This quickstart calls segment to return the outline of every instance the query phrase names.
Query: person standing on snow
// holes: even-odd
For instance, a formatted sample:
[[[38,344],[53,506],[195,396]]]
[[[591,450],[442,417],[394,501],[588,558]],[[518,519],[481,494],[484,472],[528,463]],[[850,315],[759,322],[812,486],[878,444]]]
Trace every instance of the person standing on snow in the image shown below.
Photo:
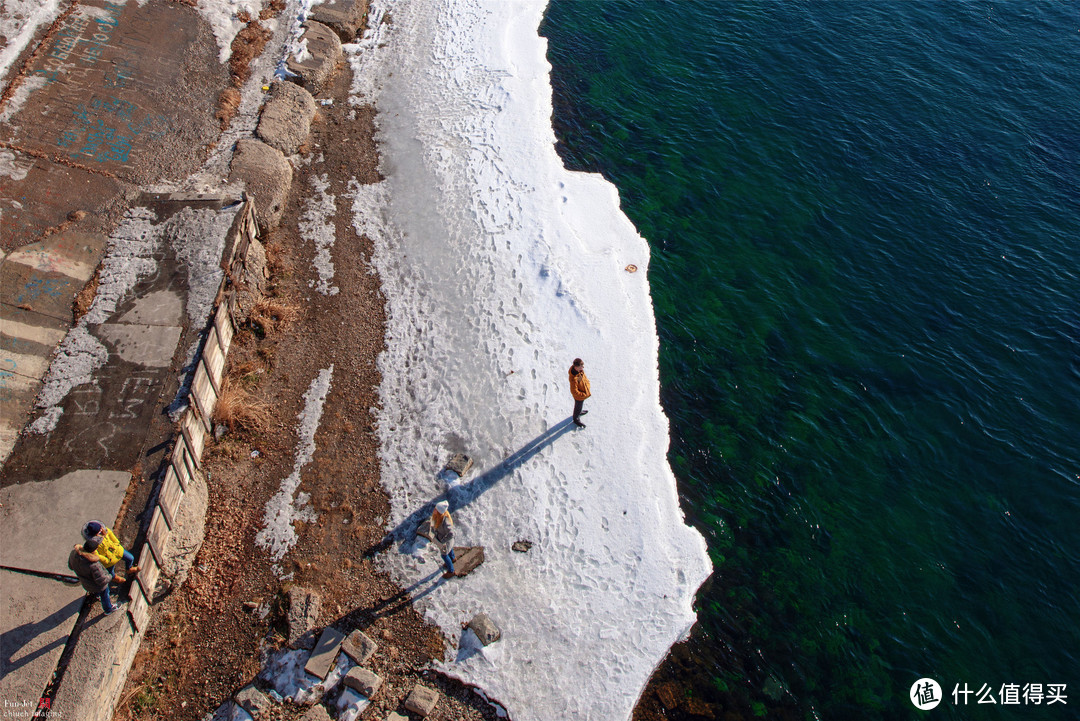
[[[447,571],[443,575],[444,579],[455,576],[453,541],[453,521],[450,515],[448,501],[444,500],[437,503],[430,519],[430,527],[433,539],[441,554]]]
[[[569,378],[571,394],[575,401],[573,413],[573,421],[575,425],[582,428],[587,427],[580,420],[580,416],[587,414],[588,410],[582,410],[584,400],[591,396],[590,383],[584,371],[584,361],[580,358],[575,358],[569,370]]]

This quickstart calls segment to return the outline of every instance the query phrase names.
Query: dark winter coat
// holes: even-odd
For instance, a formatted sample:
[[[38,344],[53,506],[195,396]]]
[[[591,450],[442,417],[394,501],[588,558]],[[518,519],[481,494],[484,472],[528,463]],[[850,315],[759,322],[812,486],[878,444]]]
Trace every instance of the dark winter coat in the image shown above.
[[[68,566],[79,579],[84,589],[91,593],[99,593],[107,588],[112,578],[98,558],[96,554],[86,553],[81,550],[81,546],[76,546],[69,555]]]

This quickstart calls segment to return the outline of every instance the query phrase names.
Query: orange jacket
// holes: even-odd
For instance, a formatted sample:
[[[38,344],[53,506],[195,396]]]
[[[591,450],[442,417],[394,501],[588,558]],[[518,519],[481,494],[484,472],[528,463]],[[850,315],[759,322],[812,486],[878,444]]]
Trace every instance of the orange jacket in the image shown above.
[[[570,390],[573,398],[578,401],[588,399],[591,395],[591,390],[589,381],[584,371],[575,371],[575,367],[571,366],[569,373]]]

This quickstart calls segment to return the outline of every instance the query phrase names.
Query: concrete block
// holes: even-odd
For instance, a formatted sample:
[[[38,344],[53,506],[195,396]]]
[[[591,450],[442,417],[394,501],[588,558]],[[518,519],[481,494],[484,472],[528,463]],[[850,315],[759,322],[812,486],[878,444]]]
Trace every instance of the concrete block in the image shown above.
[[[455,557],[454,564],[456,576],[464,576],[468,574],[484,562],[485,558],[483,546],[475,547],[455,547],[454,551]]]
[[[288,56],[287,69],[299,77],[300,84],[314,95],[319,94],[331,78],[342,55],[341,40],[335,32],[325,25],[309,19],[305,25],[305,31],[300,41],[303,45],[306,41],[307,55],[300,61],[295,54]]]
[[[475,616],[468,624],[468,628],[472,630],[483,645],[486,646],[498,640],[501,636],[501,631],[490,617],[487,614],[481,613]]]
[[[0,566],[67,575],[73,575],[67,567],[67,558],[74,545],[83,542],[79,531],[88,520],[99,519],[111,526],[115,521],[131,478],[130,472],[83,470],[68,473],[58,479],[14,485],[0,489]],[[28,544],[24,539],[34,539]]]
[[[382,678],[370,670],[357,666],[350,669],[342,681],[346,686],[353,689],[363,696],[369,699],[378,691],[383,682]]]
[[[30,412],[35,398],[43,383],[39,380],[8,372],[4,372],[4,366],[0,363],[0,427],[8,430],[12,435],[13,440],[23,428],[30,417]]]
[[[269,697],[253,685],[249,684],[235,693],[233,698],[237,704],[251,714],[254,719],[258,719],[262,718],[269,713],[273,703]]]
[[[57,273],[43,272],[26,265],[7,260],[0,270],[0,302],[12,306],[42,314],[62,321],[71,322],[73,318],[72,303],[74,297],[85,284],[85,281]]]
[[[101,235],[68,230],[66,232],[50,236],[44,240],[26,245],[10,253],[6,262],[24,264],[38,271],[46,273],[58,273],[71,277],[84,283],[90,279],[107,244],[107,238]]]
[[[343,633],[331,627],[327,627],[320,637],[305,666],[305,672],[320,679],[325,679],[337,657],[341,644],[345,637]]]
[[[431,713],[434,709],[438,702],[438,692],[418,684],[412,690],[404,703],[406,709],[423,717]]]
[[[361,666],[367,663],[377,650],[378,647],[376,643],[360,630],[354,630],[342,643],[342,650],[356,663]]]
[[[298,587],[293,587],[288,590],[289,604],[289,609],[287,617],[289,631],[288,638],[289,645],[295,648],[313,648],[316,640],[314,630],[317,624],[321,606],[321,599],[320,595],[310,590]]]
[[[257,129],[258,136],[269,145],[287,155],[296,154],[307,140],[310,132],[310,125],[317,109],[314,99],[307,90],[293,83],[287,82],[277,82],[272,85],[269,99],[263,109]]]
[[[247,191],[254,196],[258,215],[269,229],[276,228],[280,222],[291,185],[292,179],[292,168],[280,151],[258,140],[246,138],[237,142],[236,152],[231,163],[230,182],[243,182]]]
[[[21,353],[10,350],[0,350],[0,372],[17,374],[33,380],[39,380],[43,378],[48,368],[49,360],[46,352],[34,353]]]
[[[312,7],[308,15],[309,19],[322,23],[332,29],[338,36],[342,43],[349,43],[355,40],[359,32],[364,26],[369,7],[369,0],[327,0]]]

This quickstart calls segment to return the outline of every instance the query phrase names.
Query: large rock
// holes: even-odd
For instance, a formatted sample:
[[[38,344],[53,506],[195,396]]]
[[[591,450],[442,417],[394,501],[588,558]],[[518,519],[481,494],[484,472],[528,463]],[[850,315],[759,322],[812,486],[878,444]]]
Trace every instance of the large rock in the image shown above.
[[[321,705],[314,705],[304,715],[300,721],[332,721],[325,707]]]
[[[366,698],[372,698],[382,685],[383,681],[381,677],[369,670],[359,667],[352,667],[342,681],[344,684]]]
[[[269,697],[253,685],[248,685],[239,691],[234,695],[234,699],[237,704],[251,714],[252,717],[257,720],[265,717],[273,703]]]
[[[481,613],[475,616],[468,624],[468,628],[472,630],[483,645],[486,646],[498,640],[501,636],[501,631],[487,614]]]
[[[321,606],[321,599],[319,595],[312,591],[298,587],[291,587],[288,592],[289,603],[288,620],[289,635],[288,642],[291,647],[309,649],[314,648],[316,640],[315,630]]]
[[[292,180],[292,168],[281,152],[258,140],[252,139],[238,140],[231,166],[230,181],[243,182],[247,190],[254,196],[258,215],[268,228],[275,228],[280,222]]]
[[[485,558],[484,547],[480,546],[474,547],[455,547],[454,550],[455,557],[454,564],[456,576],[461,577],[467,575],[484,562]]]
[[[258,136],[269,145],[279,150],[286,155],[296,154],[307,140],[310,132],[310,126],[317,109],[314,99],[308,91],[291,82],[275,82],[271,88],[270,97],[263,109],[257,129]]]
[[[359,31],[363,28],[369,8],[369,0],[324,0],[324,2],[313,6],[309,13],[308,18],[326,25],[336,32],[342,43],[352,42],[357,36]]]
[[[305,26],[305,31],[300,41],[302,47],[306,47],[306,52],[299,56],[295,53],[291,54],[287,61],[287,69],[299,77],[299,84],[306,88],[314,95],[318,94],[327,84],[333,75],[342,56],[341,42],[337,34],[327,26],[309,19]]]
[[[423,717],[431,713],[437,704],[438,700],[438,695],[436,691],[420,685],[415,685],[404,703],[406,710],[417,714]]]

